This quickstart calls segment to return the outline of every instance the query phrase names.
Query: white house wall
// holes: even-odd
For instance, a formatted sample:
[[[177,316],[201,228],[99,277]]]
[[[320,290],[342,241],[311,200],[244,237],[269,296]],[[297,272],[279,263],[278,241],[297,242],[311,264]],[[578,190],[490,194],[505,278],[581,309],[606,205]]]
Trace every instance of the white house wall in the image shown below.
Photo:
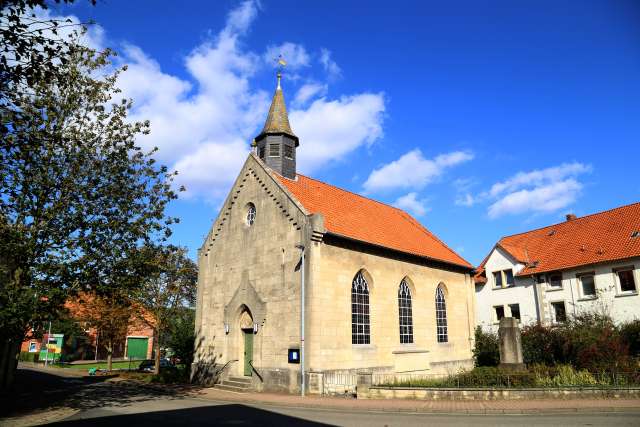
[[[496,246],[485,263],[487,281],[483,286],[476,285],[477,311],[476,315],[477,325],[490,330],[497,330],[498,320],[495,316],[494,306],[504,306],[506,316],[511,316],[509,304],[519,304],[521,319],[522,324],[536,322],[538,318],[535,304],[533,280],[529,278],[519,278],[515,276],[524,266],[517,262],[501,249]],[[496,288],[493,272],[513,269],[515,286],[500,288]]]
[[[513,268],[514,276],[524,267],[499,248],[495,248],[485,263],[487,282],[483,285],[476,285],[476,322],[484,329],[496,331],[498,326],[494,307],[502,305],[505,309],[505,316],[510,316],[509,304],[519,304],[522,326],[539,320],[544,324],[554,324],[555,318],[552,303],[564,301],[567,317],[589,312],[610,315],[616,323],[620,323],[640,318],[640,295],[637,290],[640,286],[640,258],[635,258],[603,264],[586,266],[562,271],[562,288],[553,289],[546,282],[546,274],[542,275],[544,282],[534,285],[534,277],[515,277],[515,286],[504,288],[496,288],[493,272]],[[615,270],[633,265],[636,292],[622,293]],[[593,271],[597,298],[584,298],[577,275]],[[540,289],[536,298],[536,285]]]
[[[620,323],[640,318],[640,296],[637,291],[640,284],[640,258],[634,258],[618,262],[587,266],[562,271],[562,289],[551,289],[547,283],[542,284],[544,291],[544,303],[545,317],[553,322],[553,316],[551,303],[564,301],[568,317],[587,312],[593,312],[610,315],[616,323]],[[633,265],[636,293],[621,293],[615,270]],[[577,275],[589,272],[595,272],[594,278],[596,290],[596,298],[585,298],[582,294],[581,287]]]

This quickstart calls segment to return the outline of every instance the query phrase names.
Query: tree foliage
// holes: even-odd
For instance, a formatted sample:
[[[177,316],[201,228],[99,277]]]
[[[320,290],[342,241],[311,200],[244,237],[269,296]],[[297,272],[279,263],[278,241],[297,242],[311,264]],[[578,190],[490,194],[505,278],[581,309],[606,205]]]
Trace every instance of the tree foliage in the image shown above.
[[[79,36],[64,39],[55,35],[56,23],[48,22],[50,32],[40,33],[28,14],[30,7],[46,5],[44,1],[3,1],[0,29],[2,37],[0,118],[2,125],[0,144],[0,338],[0,344],[15,346],[22,338],[29,324],[49,320],[67,298],[80,291],[88,291],[107,297],[115,290],[134,289],[146,272],[138,247],[167,239],[174,219],[165,215],[165,206],[177,196],[172,187],[174,174],[154,162],[154,151],[145,152],[135,143],[138,136],[149,132],[149,122],[133,122],[126,118],[133,101],[122,99],[116,86],[117,77],[126,68],[116,69],[111,61],[112,51],[96,52],[76,42]],[[5,382],[0,371],[0,385]]]
[[[187,255],[187,249],[168,245],[166,246],[147,246],[141,249],[141,256],[146,257],[148,274],[141,283],[140,287],[134,294],[135,304],[141,307],[141,312],[150,315],[141,317],[155,331],[156,359],[155,372],[159,374],[160,347],[166,344],[166,338],[168,330],[171,325],[170,320],[176,317],[183,308],[191,306],[195,303],[196,296],[197,266]]]
[[[112,371],[112,361],[113,355],[117,347],[122,346],[127,335],[127,331],[136,311],[127,297],[116,292],[112,292],[104,295],[94,294],[83,294],[81,298],[78,302],[78,310],[76,314],[76,319],[86,323],[91,327],[95,328],[99,346],[105,349],[107,354],[108,371]]]

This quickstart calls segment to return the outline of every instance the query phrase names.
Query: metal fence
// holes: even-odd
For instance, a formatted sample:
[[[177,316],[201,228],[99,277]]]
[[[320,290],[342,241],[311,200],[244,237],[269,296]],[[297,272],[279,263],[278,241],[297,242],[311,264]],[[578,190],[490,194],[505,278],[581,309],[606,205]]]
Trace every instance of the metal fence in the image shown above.
[[[444,374],[372,374],[372,386],[443,388],[465,389],[474,388],[508,389],[513,388],[623,388],[640,388],[640,371],[632,372],[596,372],[579,371],[568,374],[561,372],[543,374],[532,372],[516,372],[512,373],[496,370],[492,372],[477,372],[471,371],[448,375]]]

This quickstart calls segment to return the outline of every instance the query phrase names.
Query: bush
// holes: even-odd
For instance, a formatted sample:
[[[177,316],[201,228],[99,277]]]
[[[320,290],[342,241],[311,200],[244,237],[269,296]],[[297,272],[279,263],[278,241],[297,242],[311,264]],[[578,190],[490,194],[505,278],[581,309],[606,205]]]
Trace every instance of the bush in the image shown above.
[[[616,372],[630,370],[632,365],[629,355],[629,347],[623,340],[619,332],[610,317],[593,314],[583,314],[575,318],[558,329],[563,339],[563,345],[564,361],[579,369],[586,369],[592,372]]]
[[[476,367],[491,366],[497,366],[500,360],[499,353],[499,340],[497,334],[490,332],[484,332],[480,326],[478,326],[475,331],[475,345],[473,352],[474,363]]]
[[[158,375],[153,375],[150,381],[153,383],[169,384],[174,383],[189,383],[189,368],[184,365],[179,365],[175,369],[171,369],[161,370]]]
[[[630,356],[635,357],[640,357],[640,320],[634,320],[629,322],[623,323],[619,328],[622,339],[628,346]]]
[[[19,361],[28,362],[34,362],[34,363],[39,361],[39,352],[21,352],[19,356]]]
[[[551,366],[565,361],[562,349],[562,344],[563,340],[557,329],[550,327],[546,327],[539,324],[532,324],[524,327],[521,332],[522,340],[523,358],[525,364],[538,364]]]

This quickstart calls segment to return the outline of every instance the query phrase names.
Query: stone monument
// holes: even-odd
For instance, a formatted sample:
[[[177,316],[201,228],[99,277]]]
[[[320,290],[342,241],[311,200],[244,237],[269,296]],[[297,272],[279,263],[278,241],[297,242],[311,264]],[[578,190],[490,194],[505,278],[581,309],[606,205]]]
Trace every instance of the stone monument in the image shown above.
[[[525,368],[523,361],[523,356],[521,338],[518,319],[511,317],[503,317],[499,323],[499,341],[500,363],[500,368],[511,370],[521,370]]]

